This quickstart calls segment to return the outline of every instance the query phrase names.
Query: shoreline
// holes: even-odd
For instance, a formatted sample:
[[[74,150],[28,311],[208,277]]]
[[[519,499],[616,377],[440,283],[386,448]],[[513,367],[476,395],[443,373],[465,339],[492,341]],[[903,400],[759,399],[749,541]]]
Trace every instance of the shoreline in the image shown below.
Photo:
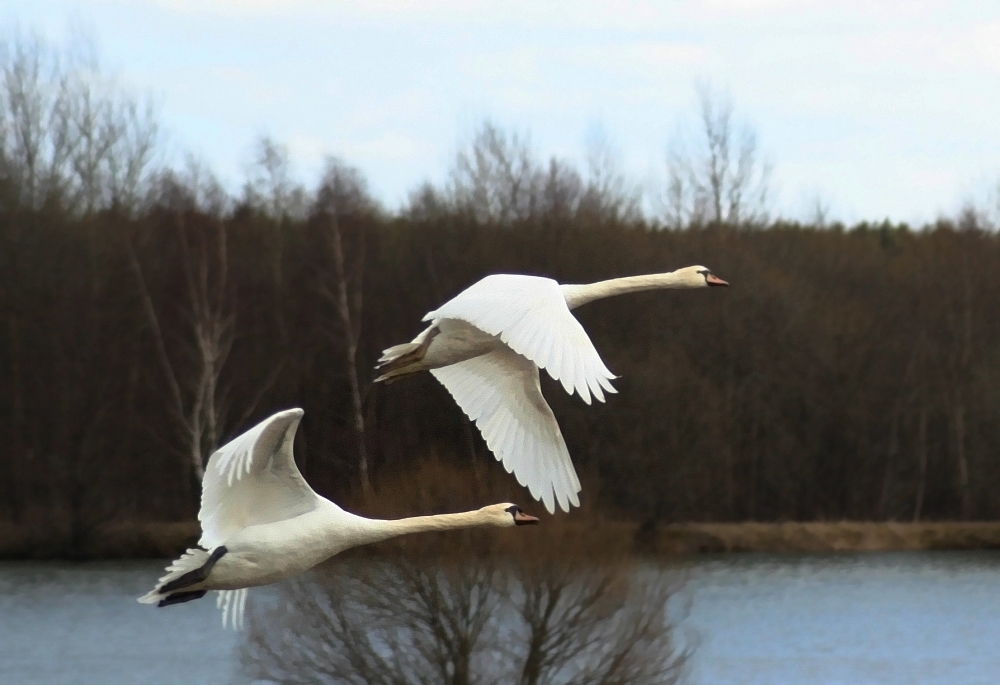
[[[686,523],[666,524],[650,530],[636,529],[636,551],[658,555],[711,553],[795,553],[978,550],[1000,549],[1000,522],[874,522],[841,521],[837,522],[721,523]]]
[[[675,523],[652,526],[628,522],[603,521],[595,523],[560,522],[559,527],[567,529],[590,529],[605,535],[632,539],[632,552],[644,556],[664,556],[729,553],[807,553],[1000,549],[1000,522],[864,522],[850,521],[828,522],[805,522]],[[0,524],[0,560],[52,559],[82,560],[173,557],[196,543],[200,530],[196,521],[186,522],[147,522],[107,524],[93,530],[74,547],[66,531],[56,530],[43,531],[35,527]]]

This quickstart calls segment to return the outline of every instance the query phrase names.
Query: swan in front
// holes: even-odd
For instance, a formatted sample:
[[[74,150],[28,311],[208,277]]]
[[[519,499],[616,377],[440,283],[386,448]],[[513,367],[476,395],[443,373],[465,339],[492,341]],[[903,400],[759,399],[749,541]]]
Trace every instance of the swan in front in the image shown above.
[[[561,284],[549,278],[524,275],[500,274],[487,276],[422,318],[431,324],[411,342],[385,349],[377,367],[383,373],[375,380],[389,382],[427,369],[450,393],[467,416],[476,423],[489,449],[531,494],[553,514],[556,502],[564,512],[579,504],[580,484],[556,419],[541,392],[538,368],[543,368],[571,394],[575,392],[589,405],[592,395],[603,402],[605,392],[616,393],[610,382],[613,378],[572,310],[591,301],[622,294],[657,289],[692,289],[729,285],[703,266],[690,266],[672,272],[619,278],[588,284]]]
[[[268,584],[304,571],[349,548],[376,542],[411,533],[477,527],[507,527],[538,523],[538,519],[523,512],[516,504],[495,504],[474,511],[391,520],[370,519],[352,514],[314,492],[297,469],[293,455],[294,436],[304,412],[298,408],[279,412],[213,452],[204,475],[201,506],[198,517],[203,529],[198,548],[190,549],[171,564],[154,589],[137,601],[164,607],[204,597],[208,590],[220,590],[217,604],[222,610],[223,625],[241,626],[248,587]]]

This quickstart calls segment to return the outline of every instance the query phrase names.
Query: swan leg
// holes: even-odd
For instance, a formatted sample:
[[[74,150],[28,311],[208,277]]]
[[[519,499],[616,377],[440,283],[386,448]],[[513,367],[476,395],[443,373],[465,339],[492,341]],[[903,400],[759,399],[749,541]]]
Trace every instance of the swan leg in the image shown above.
[[[157,604],[158,607],[164,607],[198,599],[204,596],[207,592],[207,590],[197,590],[199,591],[181,592],[174,593],[160,600]]]
[[[191,586],[206,580],[217,561],[228,552],[226,546],[218,546],[211,554],[206,562],[200,567],[188,572],[177,578],[165,584],[157,590],[164,595],[165,594]],[[173,598],[172,597],[162,600],[158,606],[168,606],[162,602],[167,602]],[[191,597],[188,599],[195,599],[195,597]],[[184,594],[193,594],[191,593],[181,593]]]

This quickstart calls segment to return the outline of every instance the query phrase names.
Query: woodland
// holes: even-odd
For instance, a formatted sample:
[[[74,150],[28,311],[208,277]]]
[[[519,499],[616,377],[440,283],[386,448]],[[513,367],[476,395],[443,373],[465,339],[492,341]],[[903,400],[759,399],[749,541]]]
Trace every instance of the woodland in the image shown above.
[[[542,274],[568,284],[703,264],[731,283],[730,289],[643,293],[589,304],[576,312],[609,368],[620,377],[607,403],[586,406],[543,375],[543,385],[583,481],[584,508],[608,518],[636,521],[996,520],[1000,510],[1000,240],[987,216],[973,208],[925,226],[829,223],[821,211],[808,224],[771,217],[766,213],[768,168],[751,133],[737,127],[730,104],[702,93],[702,138],[669,154],[670,183],[654,206],[644,202],[598,140],[583,172],[558,159],[539,161],[525,138],[486,121],[457,159],[445,186],[423,185],[396,211],[379,206],[358,170],[333,157],[312,189],[294,182],[282,145],[261,138],[242,190],[227,190],[202,163],[160,161],[156,115],[144,100],[80,66],[57,65],[39,45],[24,40],[4,46],[0,91],[0,519],[14,525],[60,526],[74,544],[108,521],[192,521],[197,511],[201,470],[214,448],[279,409],[300,405],[306,412],[295,447],[300,468],[319,493],[351,502],[389,498],[401,474],[441,473],[427,464],[445,464],[500,483],[526,507],[529,497],[499,466],[454,402],[429,374],[379,386],[373,367],[383,348],[412,339],[425,313],[488,273]]]

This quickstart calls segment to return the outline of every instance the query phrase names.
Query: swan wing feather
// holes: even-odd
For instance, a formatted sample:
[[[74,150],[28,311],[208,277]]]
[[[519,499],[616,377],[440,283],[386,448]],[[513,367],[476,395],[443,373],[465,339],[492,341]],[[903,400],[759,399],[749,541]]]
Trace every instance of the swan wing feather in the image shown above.
[[[501,462],[536,499],[542,501],[549,512],[554,512],[556,504],[565,511],[579,504],[580,484],[558,424],[541,392],[538,368],[531,360],[506,347],[500,347],[492,352],[448,366],[431,370],[431,374],[443,384],[469,418],[475,422],[490,449]]]
[[[495,274],[482,279],[437,309],[427,314],[423,320],[456,319],[464,321],[500,339],[513,350],[543,368],[571,394],[575,391],[589,405],[593,396],[604,402],[604,392],[616,392],[609,382],[616,377],[608,370],[583,327],[571,313],[558,283],[551,279],[527,275]]]
[[[274,415],[224,445],[213,453],[206,468],[203,481],[201,506],[198,517],[203,531],[199,544],[206,549],[214,549],[245,527],[284,520],[314,510],[318,503],[318,496],[306,482],[295,464],[292,447],[296,430],[303,414],[302,409],[290,409]]]
[[[216,605],[221,614],[223,628],[229,628],[239,631],[245,627],[245,609],[248,591],[247,587],[238,589],[218,591]]]

